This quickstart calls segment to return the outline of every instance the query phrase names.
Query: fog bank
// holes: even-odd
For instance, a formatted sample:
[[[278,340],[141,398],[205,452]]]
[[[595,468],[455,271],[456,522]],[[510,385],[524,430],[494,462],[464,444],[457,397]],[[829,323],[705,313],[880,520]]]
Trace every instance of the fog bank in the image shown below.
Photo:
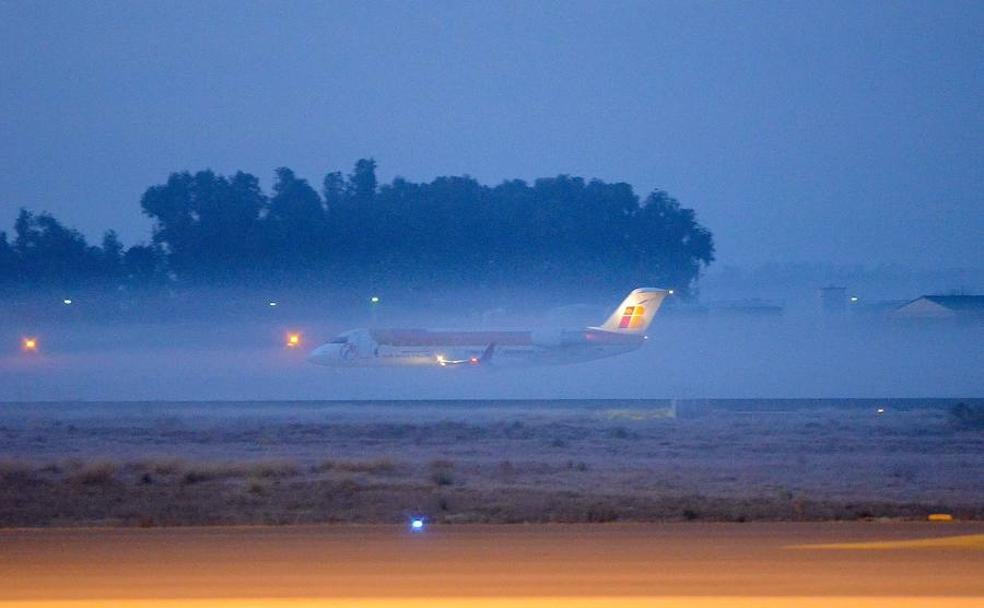
[[[596,398],[963,397],[984,395],[984,324],[977,322],[901,322],[882,313],[824,316],[812,308],[787,308],[774,315],[723,308],[668,305],[656,316],[643,349],[614,358],[570,366],[517,369],[450,369],[330,369],[306,363],[306,352],[344,330],[367,325],[440,328],[515,328],[576,327],[599,324],[621,296],[555,299],[552,306],[527,293],[499,294],[491,298],[470,290],[466,297],[439,295],[381,303],[373,313],[354,296],[336,305],[292,306],[289,300],[271,308],[268,293],[211,300],[195,308],[178,308],[167,314],[133,312],[99,316],[80,307],[70,312],[36,304],[29,314],[9,315],[0,322],[0,400],[215,400],[493,398]],[[40,347],[36,354],[20,351],[21,337],[36,334]],[[298,349],[285,348],[286,333],[299,332],[303,342]]]

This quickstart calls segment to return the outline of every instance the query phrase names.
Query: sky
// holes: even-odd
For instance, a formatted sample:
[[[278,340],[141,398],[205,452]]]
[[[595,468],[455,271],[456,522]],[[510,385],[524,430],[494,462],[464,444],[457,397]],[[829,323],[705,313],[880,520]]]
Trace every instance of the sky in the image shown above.
[[[719,263],[740,266],[793,261],[945,268],[984,266],[984,2],[156,2],[0,2],[0,229],[10,230],[18,207],[49,211],[94,239],[114,227],[128,244],[149,239],[151,224],[137,204],[144,190],[180,170],[250,171],[269,189],[274,168],[287,165],[317,185],[328,170],[349,171],[358,157],[375,157],[382,180],[468,174],[485,183],[567,174],[631,183],[641,195],[660,187],[694,210],[715,235]]]

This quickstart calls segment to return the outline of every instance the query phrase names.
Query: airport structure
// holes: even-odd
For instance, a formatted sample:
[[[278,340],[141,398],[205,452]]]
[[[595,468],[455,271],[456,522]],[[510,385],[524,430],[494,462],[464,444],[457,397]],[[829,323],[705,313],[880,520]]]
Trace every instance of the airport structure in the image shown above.
[[[900,306],[890,313],[895,319],[935,320],[984,321],[984,295],[923,295]]]

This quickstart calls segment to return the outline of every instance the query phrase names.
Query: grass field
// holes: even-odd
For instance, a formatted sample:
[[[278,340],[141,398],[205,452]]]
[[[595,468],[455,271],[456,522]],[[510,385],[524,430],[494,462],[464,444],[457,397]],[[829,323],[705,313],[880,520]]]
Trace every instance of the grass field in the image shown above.
[[[960,519],[984,519],[984,495],[978,474],[984,467],[981,431],[967,427],[952,415],[954,404],[939,402],[732,402],[728,403],[602,402],[362,403],[7,404],[0,418],[0,527],[123,525],[285,524],[330,522],[393,523],[417,513],[445,523],[529,522],[854,520],[885,517],[923,519],[931,512],[948,512]]]

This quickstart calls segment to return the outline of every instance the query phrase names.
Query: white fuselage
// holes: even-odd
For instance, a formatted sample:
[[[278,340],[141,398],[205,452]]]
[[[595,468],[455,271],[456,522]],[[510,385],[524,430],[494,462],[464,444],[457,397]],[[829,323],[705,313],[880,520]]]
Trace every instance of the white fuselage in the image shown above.
[[[643,344],[646,336],[616,333],[595,328],[586,328],[579,330],[545,331],[445,331],[391,329],[387,330],[367,329],[352,330],[315,349],[308,357],[311,362],[322,365],[342,367],[386,366],[464,366],[468,367],[550,365],[574,363],[609,357],[637,349]]]

